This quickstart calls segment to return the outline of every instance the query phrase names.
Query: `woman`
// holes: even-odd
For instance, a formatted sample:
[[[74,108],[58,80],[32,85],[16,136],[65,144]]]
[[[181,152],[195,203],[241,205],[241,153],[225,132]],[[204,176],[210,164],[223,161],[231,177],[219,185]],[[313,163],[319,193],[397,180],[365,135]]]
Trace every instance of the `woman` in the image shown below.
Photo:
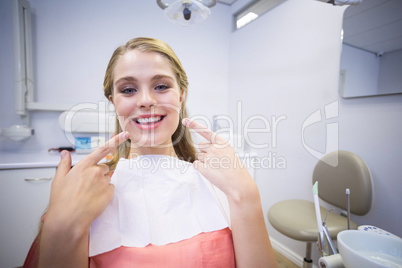
[[[113,199],[115,186],[110,183],[109,171],[114,171],[121,158],[132,159],[145,155],[164,155],[190,162],[196,170],[226,195],[229,204],[231,229],[230,246],[234,252],[236,267],[277,267],[266,229],[258,190],[253,180],[246,169],[240,165],[234,150],[229,146],[219,146],[226,142],[205,127],[186,118],[185,104],[188,84],[186,75],[177,57],[168,45],[159,40],[147,38],[137,38],[116,49],[109,63],[105,76],[104,87],[105,95],[115,106],[117,117],[117,135],[111,139],[103,146],[86,157],[70,170],[71,156],[64,150],[52,185],[49,206],[40,234],[40,267],[81,267],[96,266],[95,257],[88,259],[89,254],[88,243],[91,225],[105,210]],[[188,128],[193,129],[208,141],[200,144],[198,156],[192,144]],[[151,249],[149,263],[140,262],[139,267],[152,267],[154,259],[151,245],[145,249]],[[106,164],[98,164],[108,153],[115,153],[112,161]],[[211,163],[224,158],[225,168],[217,168]],[[232,267],[234,262],[220,263],[218,259],[215,267]],[[162,267],[180,267],[181,260],[177,260],[176,264],[165,262]],[[203,233],[194,238],[201,243],[207,238]],[[116,254],[125,248],[121,247],[108,254]],[[158,250],[168,250],[169,245],[158,247]],[[132,248],[139,251],[131,254],[141,254],[142,249]],[[192,263],[193,267],[203,265]],[[187,239],[176,243],[186,243]],[[157,267],[162,263],[156,263],[153,267]],[[227,229],[211,233],[216,234]]]

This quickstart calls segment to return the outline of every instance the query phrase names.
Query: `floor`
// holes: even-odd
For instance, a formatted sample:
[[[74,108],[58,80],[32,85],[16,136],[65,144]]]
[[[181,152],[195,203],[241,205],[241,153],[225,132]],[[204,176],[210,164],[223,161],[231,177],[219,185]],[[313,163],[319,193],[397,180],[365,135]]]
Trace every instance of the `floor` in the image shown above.
[[[300,266],[298,266],[292,262],[276,251],[274,251],[278,266],[278,268],[297,268]]]

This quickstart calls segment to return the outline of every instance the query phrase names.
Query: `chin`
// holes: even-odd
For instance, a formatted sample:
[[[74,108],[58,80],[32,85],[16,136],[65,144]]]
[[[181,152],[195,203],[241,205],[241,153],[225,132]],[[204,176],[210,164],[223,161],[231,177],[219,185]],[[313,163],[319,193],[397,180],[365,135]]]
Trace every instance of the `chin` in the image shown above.
[[[132,147],[135,146],[135,148],[143,148],[141,147],[153,148],[157,149],[158,148],[168,148],[173,146],[173,144],[171,140],[171,136],[165,137],[159,137],[161,136],[154,133],[149,133],[149,135],[144,135],[144,133],[143,133],[139,135],[132,135],[130,132],[130,137],[137,137],[137,139],[131,139]]]

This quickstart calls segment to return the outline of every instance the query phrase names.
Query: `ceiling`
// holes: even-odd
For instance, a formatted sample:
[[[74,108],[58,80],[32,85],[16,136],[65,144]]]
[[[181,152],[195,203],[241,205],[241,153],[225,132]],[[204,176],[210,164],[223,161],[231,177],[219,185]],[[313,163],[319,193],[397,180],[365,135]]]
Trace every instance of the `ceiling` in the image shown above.
[[[344,32],[343,39],[344,43],[375,53],[388,52],[394,51],[402,48],[402,0],[363,0],[361,4],[357,6],[349,6],[344,13],[344,21],[343,28]]]

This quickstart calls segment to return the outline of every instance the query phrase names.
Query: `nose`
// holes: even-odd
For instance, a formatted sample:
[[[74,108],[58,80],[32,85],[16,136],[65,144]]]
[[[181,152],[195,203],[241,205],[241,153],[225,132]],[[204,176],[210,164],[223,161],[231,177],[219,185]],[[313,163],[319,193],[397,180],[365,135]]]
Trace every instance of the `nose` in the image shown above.
[[[138,102],[138,107],[143,108],[149,108],[154,107],[157,103],[156,99],[152,91],[148,90],[142,90],[139,92],[140,94]]]

